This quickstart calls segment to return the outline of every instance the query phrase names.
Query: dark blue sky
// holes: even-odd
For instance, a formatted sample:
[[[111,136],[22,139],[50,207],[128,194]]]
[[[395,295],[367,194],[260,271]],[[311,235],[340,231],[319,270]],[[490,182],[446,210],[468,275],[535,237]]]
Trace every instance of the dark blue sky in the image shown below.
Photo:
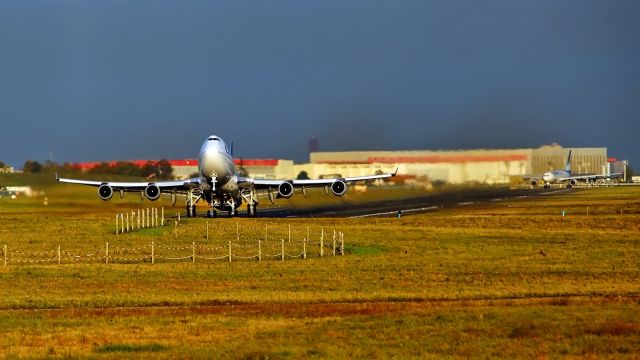
[[[640,20],[640,0],[439,1],[306,0],[276,1],[52,1],[5,0],[0,3],[0,160],[20,167],[26,159],[46,160],[50,150],[56,162],[121,159],[194,158],[203,138],[212,132],[236,143],[236,155],[244,157],[307,159],[307,137],[318,136],[322,150],[485,148],[534,147],[555,141],[565,146],[608,146],[610,156],[630,159],[640,169]]]

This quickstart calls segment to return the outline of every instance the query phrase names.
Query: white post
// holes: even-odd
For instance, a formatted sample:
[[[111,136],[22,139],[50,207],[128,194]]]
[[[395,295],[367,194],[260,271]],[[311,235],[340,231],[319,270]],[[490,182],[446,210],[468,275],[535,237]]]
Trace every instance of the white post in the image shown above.
[[[126,218],[126,231],[129,232],[129,214],[127,211]]]
[[[145,228],[145,223],[146,225],[145,218],[145,213],[144,209],[142,209],[141,214],[142,225],[140,226],[143,228]]]
[[[195,263],[195,242],[193,242],[192,245],[192,262]]]
[[[161,207],[161,226],[164,226],[164,207]]]
[[[150,227],[150,213],[149,208],[146,208],[146,219],[147,221],[146,226],[147,228]]]
[[[180,214],[178,211],[177,216],[177,221],[180,222]]]
[[[157,227],[159,226],[158,215],[158,210],[157,208],[153,208],[155,209],[155,226]]]
[[[62,263],[61,262],[61,253],[60,246],[58,246],[57,250],[58,264]]]
[[[231,244],[231,240],[229,240],[228,247],[228,257],[230,263],[232,260],[232,255]]]
[[[140,209],[138,209],[137,214],[137,227],[139,230],[141,226],[140,217],[141,217],[140,213]]]
[[[174,220],[174,239],[177,239],[177,228],[178,220]]]
[[[303,256],[302,254],[303,259],[306,259],[306,247],[307,241],[306,237],[303,241]]]
[[[107,241],[105,249],[105,263],[108,264],[109,260],[109,244]]]
[[[324,256],[323,255],[324,239],[324,234],[323,229],[321,229],[321,233],[320,246],[320,257]]]
[[[155,262],[155,242],[152,242],[151,247],[151,259],[153,265]]]
[[[281,242],[281,258],[283,262],[285,259],[284,243],[284,239],[282,239]]]
[[[121,232],[123,235],[124,231],[124,214],[120,214],[121,218]]]
[[[119,223],[118,225],[119,214],[116,214],[115,228],[116,228],[115,234],[117,235],[119,232]]]
[[[6,268],[7,264],[7,245],[4,245],[4,265]]]
[[[258,240],[258,261],[261,261],[261,254],[262,256],[261,247],[261,240]]]
[[[332,248],[332,256],[335,256],[336,254],[336,244],[335,229],[333,233]]]
[[[344,235],[341,231],[340,236],[341,245],[340,248],[340,253],[343,257],[344,253]]]

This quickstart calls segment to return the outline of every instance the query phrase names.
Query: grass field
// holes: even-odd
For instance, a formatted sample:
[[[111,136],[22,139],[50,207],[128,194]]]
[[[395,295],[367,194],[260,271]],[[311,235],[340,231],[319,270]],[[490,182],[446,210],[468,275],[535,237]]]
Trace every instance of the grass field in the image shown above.
[[[42,198],[0,199],[0,244],[32,254],[61,247],[87,253],[108,243],[125,248],[143,247],[151,242],[174,247],[188,246],[195,242],[215,247],[235,237],[236,223],[244,239],[262,238],[265,225],[274,241],[286,237],[290,225],[297,240],[309,226],[311,234],[336,229],[345,233],[345,255],[262,261],[216,261],[140,263],[15,264],[0,268],[0,353],[7,358],[58,357],[118,358],[126,357],[189,358],[455,358],[462,357],[553,358],[640,358],[640,188],[614,188],[583,190],[562,194],[466,206],[396,219],[189,219],[182,222],[178,238],[173,238],[173,226],[142,230],[119,236],[113,234],[113,218],[116,212],[141,208],[134,195],[106,203],[98,200],[94,190],[43,183],[49,205],[45,206]],[[210,240],[202,237],[206,221],[210,221]]]

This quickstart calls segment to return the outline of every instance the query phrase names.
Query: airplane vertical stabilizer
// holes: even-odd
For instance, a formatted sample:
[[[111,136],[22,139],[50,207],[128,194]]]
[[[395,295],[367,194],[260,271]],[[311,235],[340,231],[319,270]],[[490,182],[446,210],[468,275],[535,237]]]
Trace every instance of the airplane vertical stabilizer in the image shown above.
[[[569,153],[565,168],[566,171],[570,173],[571,171],[571,156],[572,152],[570,149]]]

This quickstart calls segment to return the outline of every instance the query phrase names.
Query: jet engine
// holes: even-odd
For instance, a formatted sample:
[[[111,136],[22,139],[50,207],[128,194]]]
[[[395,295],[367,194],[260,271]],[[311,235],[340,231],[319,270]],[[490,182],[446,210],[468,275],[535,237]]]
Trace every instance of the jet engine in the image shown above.
[[[99,196],[102,200],[106,201],[112,198],[114,192],[112,187],[106,184],[103,184],[99,186],[98,191]]]
[[[291,181],[286,181],[281,183],[278,187],[278,197],[281,198],[290,198],[294,193],[294,189],[293,185]]]
[[[153,201],[157,200],[160,196],[161,195],[161,191],[159,187],[157,185],[153,184],[149,184],[145,189],[144,191],[146,196],[149,200]]]
[[[538,184],[536,180],[532,180],[531,182],[531,186],[535,186],[534,187],[538,185],[536,184]]]
[[[573,186],[577,184],[575,183],[577,183],[575,179],[570,180],[569,183]]]
[[[331,190],[334,195],[337,196],[341,197],[342,196],[346,193],[347,189],[346,183],[342,180],[335,180],[331,185]]]

